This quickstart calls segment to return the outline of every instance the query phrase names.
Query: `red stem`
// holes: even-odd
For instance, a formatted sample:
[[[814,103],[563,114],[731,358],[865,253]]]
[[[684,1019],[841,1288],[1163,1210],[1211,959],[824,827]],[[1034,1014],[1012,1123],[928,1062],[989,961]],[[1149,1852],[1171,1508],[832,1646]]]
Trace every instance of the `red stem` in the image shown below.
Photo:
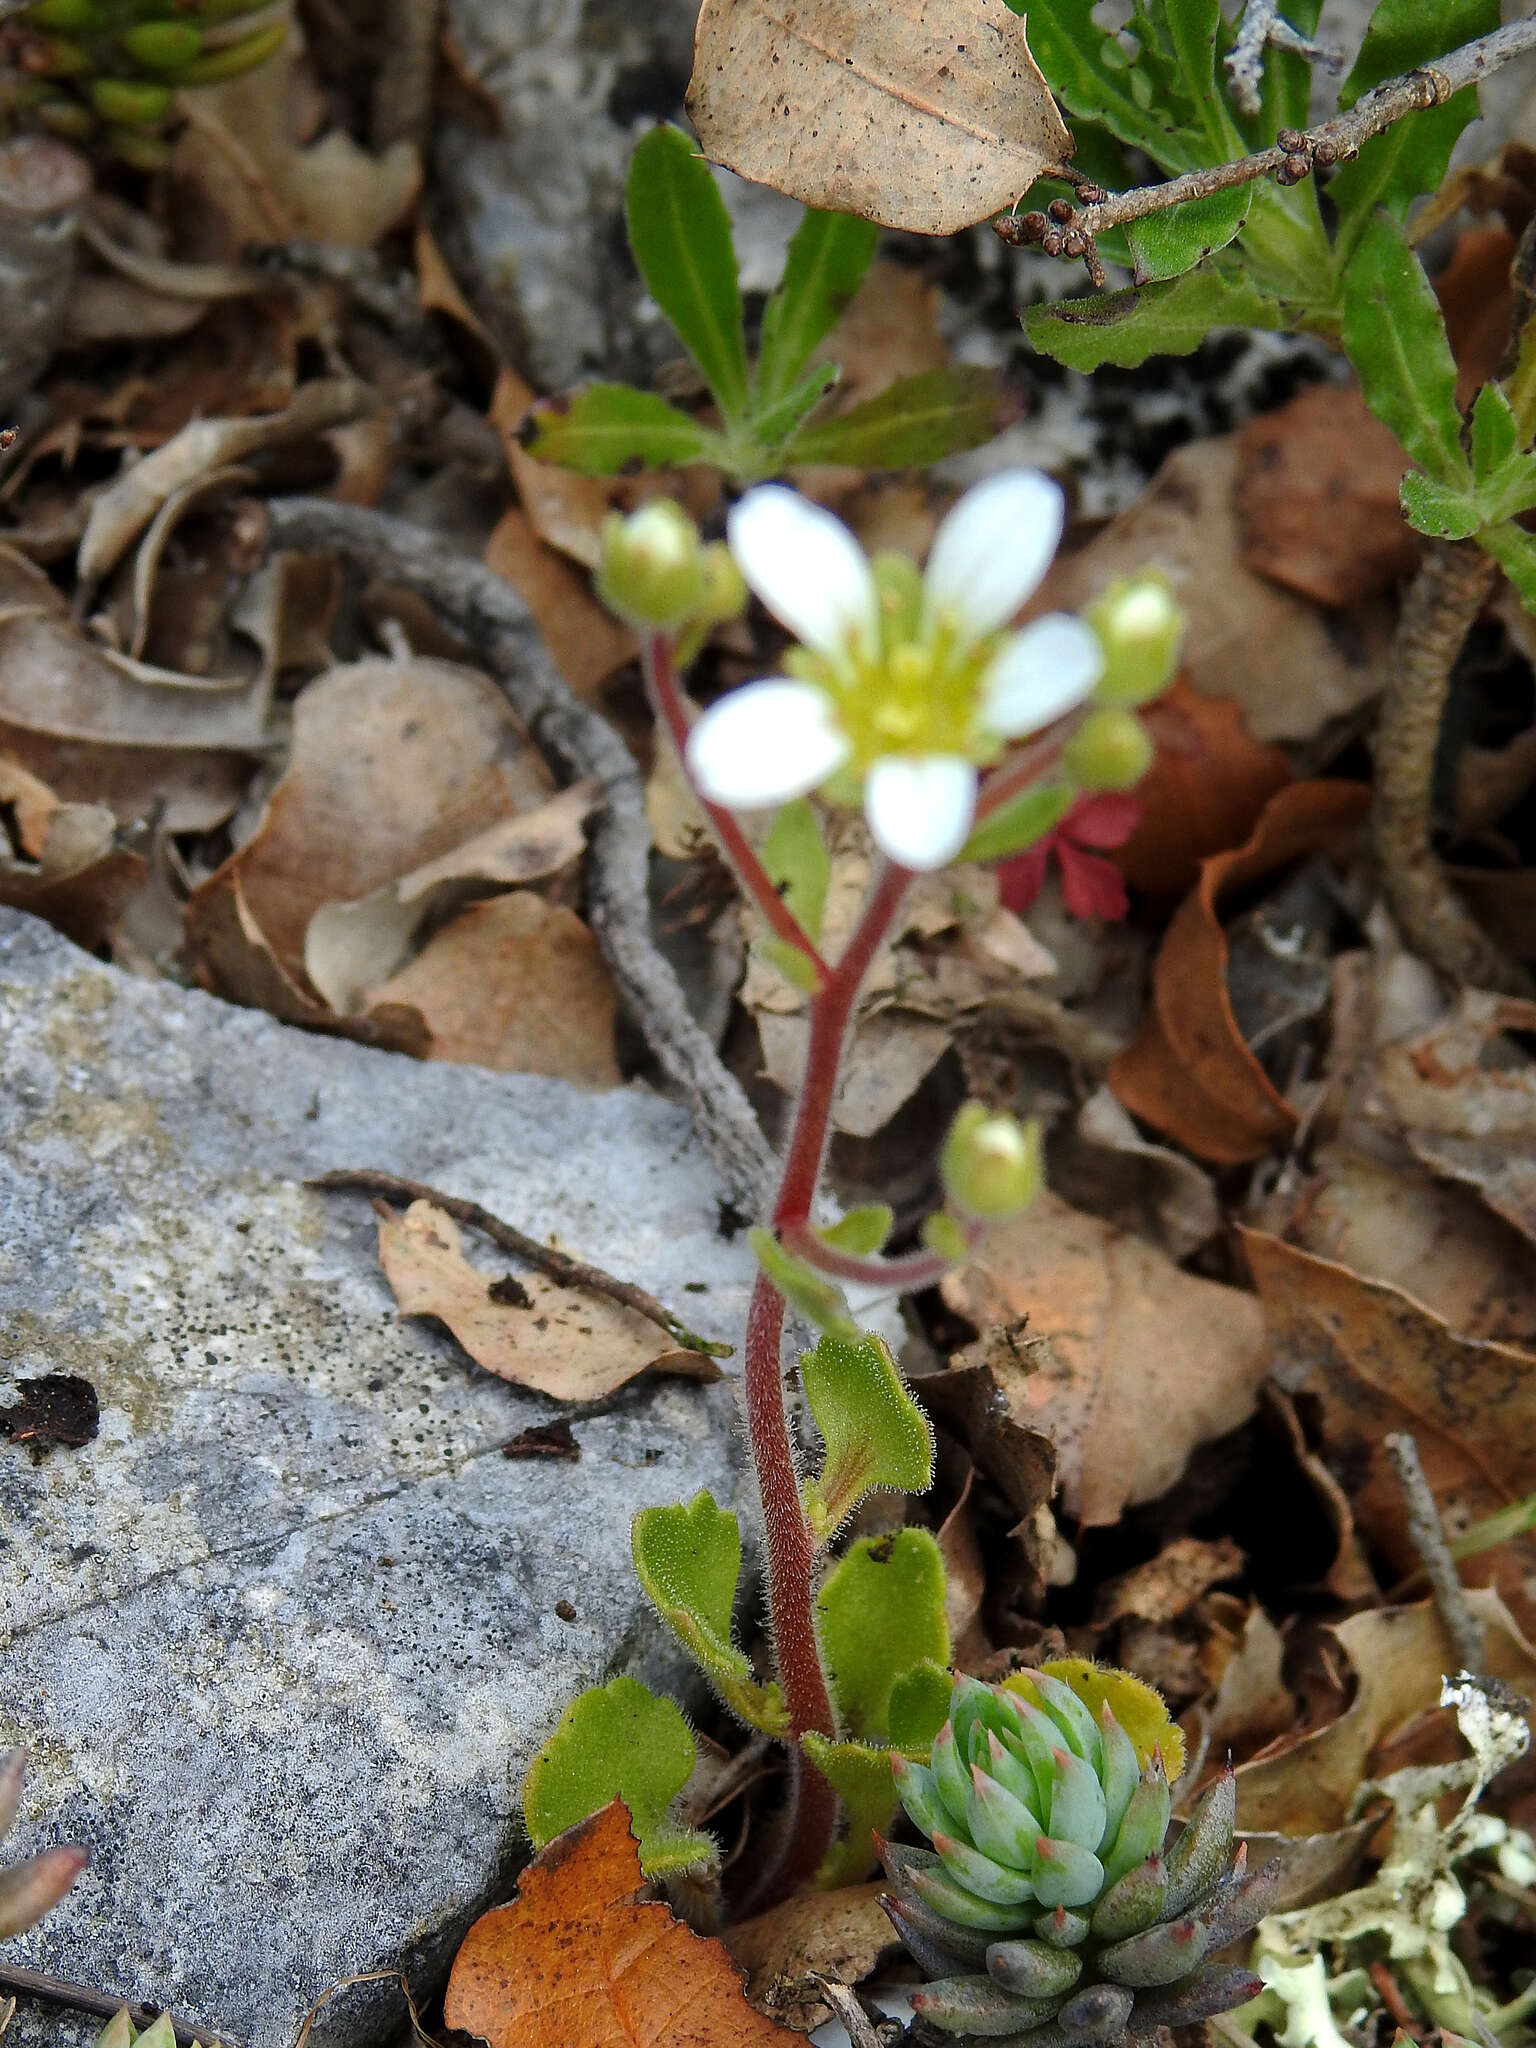
[[[755,903],[776,936],[801,954],[812,968],[818,988],[826,983],[831,973],[819,951],[782,899],[732,813],[704,798],[690,774],[688,781],[745,894]],[[648,635],[642,645],[642,666],[653,711],[668,733],[686,772],[686,744],[689,730],[673,666],[671,641],[664,632]]]
[[[976,805],[975,822],[979,823],[1030,785],[1060,754],[1068,733],[1059,729],[1054,737],[1046,739],[1007,757],[981,785]]]
[[[856,1256],[829,1246],[809,1225],[788,1223],[782,1226],[779,1234],[785,1247],[828,1276],[841,1280],[887,1288],[893,1292],[914,1292],[936,1284],[952,1267],[953,1262],[936,1252],[917,1253],[900,1259]]]

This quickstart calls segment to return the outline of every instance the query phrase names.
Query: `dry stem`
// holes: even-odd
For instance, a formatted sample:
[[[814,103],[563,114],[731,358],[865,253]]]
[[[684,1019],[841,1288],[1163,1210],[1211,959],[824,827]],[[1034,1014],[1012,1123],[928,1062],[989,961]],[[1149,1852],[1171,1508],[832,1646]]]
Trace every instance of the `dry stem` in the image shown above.
[[[1472,541],[1426,540],[1421,565],[1404,598],[1378,730],[1371,832],[1387,900],[1407,944],[1441,972],[1461,983],[1521,996],[1533,992],[1531,977],[1501,953],[1450,886],[1431,844],[1431,801],[1435,760],[1454,662],[1498,575],[1497,564]]]
[[[1402,1492],[1407,1513],[1409,1533],[1429,1580],[1437,1610],[1450,1638],[1461,1668],[1474,1677],[1486,1674],[1486,1645],[1484,1628],[1472,1613],[1446,1540],[1441,1519],[1411,1433],[1388,1433],[1383,1443]]]

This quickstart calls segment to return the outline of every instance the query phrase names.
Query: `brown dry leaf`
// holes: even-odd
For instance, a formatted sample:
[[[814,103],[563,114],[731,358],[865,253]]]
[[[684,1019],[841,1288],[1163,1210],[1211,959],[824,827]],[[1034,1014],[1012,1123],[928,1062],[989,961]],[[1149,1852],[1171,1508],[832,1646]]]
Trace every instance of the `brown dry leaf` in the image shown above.
[[[429,1202],[418,1199],[401,1215],[379,1202],[379,1258],[402,1315],[431,1315],[445,1324],[477,1365],[505,1380],[562,1401],[599,1400],[646,1371],[711,1381],[721,1377],[718,1365],[703,1353],[671,1347],[655,1323],[605,1296],[566,1287],[535,1271],[519,1276],[516,1291],[529,1301],[526,1307],[497,1297],[501,1275],[487,1273],[467,1262],[458,1223]]]
[[[188,906],[188,943],[193,956],[213,967],[208,925],[237,883],[247,917],[263,935],[285,977],[312,999],[304,964],[306,934],[315,912],[328,902],[355,901],[458,849],[478,832],[546,801],[552,780],[493,683],[475,670],[415,657],[405,661],[367,660],[334,669],[308,686],[295,703],[290,763],[269,799],[256,833],[195,891]],[[249,1000],[220,976],[216,985],[239,1000]]]
[[[1359,1785],[1371,1772],[1371,1757],[1394,1731],[1438,1706],[1442,1676],[1457,1669],[1456,1652],[1431,1602],[1408,1607],[1380,1608],[1353,1616],[1331,1627],[1356,1673],[1358,1690],[1350,1708],[1327,1728],[1308,1736],[1278,1756],[1238,1768],[1239,1827],[1245,1831],[1270,1830],[1289,1836],[1321,1834],[1340,1829]],[[1478,1589],[1467,1596],[1486,1633],[1488,1674],[1503,1680],[1526,1698],[1536,1695],[1536,1655],[1496,1593]]]
[[[1155,1498],[1177,1481],[1194,1447],[1237,1427],[1252,1413],[1268,1366],[1262,1312],[1251,1295],[1186,1274],[1153,1246],[1073,1209],[1045,1192],[1024,1216],[991,1232],[982,1262],[949,1276],[941,1288],[949,1306],[983,1329],[1004,1319],[1027,1316],[1030,1335],[1048,1340],[1032,1371],[1014,1370],[982,1341],[959,1354],[959,1364],[987,1361],[998,1375],[1014,1419],[1048,1435],[1057,1448],[1065,1509],[1090,1527],[1113,1524],[1126,1506]]]
[[[445,1998],[444,2021],[499,2048],[792,2048],[802,2038],[755,2012],[743,1998],[738,1970],[722,1947],[679,1924],[664,1904],[643,1902],[644,1886],[625,1808],[618,1801],[554,1839],[524,1872],[515,1902],[486,1913],[472,1925],[456,1957]]]
[[[998,0],[928,0],[920,10],[872,9],[856,0],[705,0],[698,24],[688,107],[706,154],[753,181],[775,187],[813,207],[860,214],[885,226],[934,235],[958,232],[1013,204],[1045,170],[1070,158],[1073,144],[1027,45],[1025,22]]]
[[[1347,1486],[1353,1517],[1365,1539],[1402,1575],[1420,1562],[1407,1530],[1401,1494],[1381,1443],[1388,1431],[1412,1433],[1433,1493],[1453,1537],[1473,1521],[1536,1490],[1536,1352],[1461,1336],[1406,1292],[1304,1251],[1264,1232],[1243,1229],[1242,1239],[1274,1346],[1276,1375],[1290,1392],[1311,1396],[1319,1413],[1323,1455]],[[1492,1577],[1513,1598],[1532,1559],[1529,1538],[1470,1559],[1465,1570],[1475,1581]]]
[[[1094,1625],[1104,1627],[1129,1617],[1160,1625],[1179,1619],[1208,1590],[1224,1581],[1240,1576],[1245,1564],[1244,1553],[1234,1540],[1227,1536],[1212,1541],[1186,1536],[1174,1539],[1151,1560],[1103,1583],[1094,1599]]]
[[[1355,1605],[1377,1601],[1381,1591],[1356,1531],[1349,1494],[1324,1460],[1310,1445],[1294,1404],[1280,1386],[1272,1380],[1263,1391],[1263,1408],[1281,1424],[1288,1448],[1332,1530],[1336,1541],[1336,1551],[1321,1584],[1342,1605]]]
[[[746,1998],[760,2012],[802,2033],[820,2025],[830,2014],[812,1979],[813,1974],[848,1986],[860,1983],[896,1944],[891,1924],[877,1902],[887,1887],[883,1881],[802,1895],[727,1930],[722,1940],[748,1975]]]
[[[368,992],[368,1013],[385,1021],[398,1009],[419,1013],[429,1035],[424,1057],[557,1078],[582,1089],[605,1090],[622,1084],[613,1046],[618,995],[592,933],[573,912],[528,891],[516,891],[464,908],[406,967]]]
[[[595,784],[582,781],[535,808],[498,821],[463,844],[356,901],[323,903],[311,919],[305,937],[304,966],[311,982],[334,1011],[345,1014],[366,1008],[369,992],[405,965],[420,930],[441,924],[452,911],[485,894],[485,884],[514,888],[559,874],[579,860],[585,846],[584,824],[598,804]]]
[[[1357,387],[1314,386],[1277,410],[1253,419],[1239,433],[1240,462],[1235,493],[1245,566],[1324,606],[1347,608],[1384,593],[1413,572],[1419,557],[1419,540],[1404,518],[1397,490],[1408,464],[1394,435],[1369,412]]]
[[[168,831],[204,830],[224,820],[236,806],[248,780],[250,757],[265,752],[266,693],[262,688],[216,693],[162,687],[131,676],[76,630],[52,580],[22,556],[0,546],[0,747],[65,802],[103,802],[124,823],[144,815],[158,800],[164,804],[162,823]]]
[[[1110,1067],[1109,1084],[1125,1107],[1202,1158],[1223,1164],[1250,1162],[1290,1135],[1298,1119],[1240,1036],[1226,985],[1227,942],[1220,920],[1221,899],[1316,851],[1336,847],[1351,838],[1369,803],[1369,789],[1351,783],[1311,782],[1290,785],[1270,800],[1246,845],[1203,862],[1199,886],[1180,907],[1167,930],[1153,970],[1153,997],[1137,1037]]]
[[[114,931],[127,900],[146,878],[147,862],[143,852],[121,840],[113,811],[100,804],[62,804],[48,787],[15,763],[0,756],[0,801],[14,819],[18,853],[12,855],[0,830],[0,902],[44,919],[84,948],[95,951]]]
[[[1225,1748],[1250,1753],[1295,1724],[1296,1703],[1283,1679],[1284,1644],[1279,1632],[1261,1607],[1254,1605],[1244,1617],[1240,1633],[1235,1640],[1212,1635],[1202,1650],[1203,1663],[1217,1666],[1216,1688],[1207,1713],[1207,1734],[1211,1751],[1219,1756]]]
[[[77,553],[76,572],[83,582],[94,582],[110,571],[173,495],[252,453],[318,433],[355,418],[377,402],[371,387],[350,378],[318,380],[302,386],[290,405],[276,414],[194,421],[153,452],[130,466],[95,500]]]
[[[1447,1018],[1422,1035],[1384,1047],[1377,1067],[1377,1089],[1384,1108],[1396,1121],[1408,1146],[1425,1165],[1477,1190],[1486,1204],[1528,1239],[1536,1243],[1536,1063],[1517,1054],[1503,1032],[1536,1033],[1536,1005],[1468,989]]]
[[[1076,554],[1058,558],[1030,609],[1077,609],[1115,578],[1156,566],[1170,575],[1187,616],[1182,675],[1197,692],[1236,700],[1254,739],[1268,743],[1308,740],[1326,723],[1356,710],[1379,690],[1392,626],[1386,601],[1350,613],[1348,632],[1316,607],[1244,566],[1235,498],[1242,460],[1239,436],[1198,440],[1168,456],[1147,491]]]
[[[526,514],[514,506],[503,514],[486,543],[483,558],[486,566],[517,590],[525,601],[558,672],[578,696],[588,698],[636,656],[637,641],[633,628],[613,617],[594,597],[588,579],[536,533]]]
[[[1052,1179],[1059,1193],[1075,1205],[1152,1241],[1179,1263],[1215,1236],[1222,1226],[1221,1211],[1209,1176],[1182,1153],[1146,1140],[1108,1087],[1101,1085],[1082,1107],[1071,1130],[1056,1130],[1052,1142]]]
[[[1447,333],[1458,368],[1456,402],[1459,407],[1469,406],[1484,383],[1496,374],[1507,347],[1515,306],[1510,271],[1516,248],[1515,237],[1503,226],[1486,226],[1463,229],[1451,258],[1436,278],[1435,286],[1445,318]]]
[[[249,245],[264,246],[301,237],[332,246],[367,249],[406,218],[420,188],[421,168],[416,148],[403,141],[378,154],[362,148],[340,127],[313,143],[299,139],[295,123],[314,96],[296,23],[276,58],[242,77],[179,95],[178,110],[187,121],[174,150],[170,175],[195,214],[203,245],[198,253],[238,261]]]
[[[1244,842],[1269,799],[1292,779],[1290,764],[1281,749],[1259,743],[1249,734],[1242,709],[1232,698],[1200,695],[1181,675],[1151,713],[1163,736],[1151,768],[1134,792],[1143,814],[1130,839],[1110,856],[1132,887],[1150,896],[1175,897],[1195,884],[1202,859]]]

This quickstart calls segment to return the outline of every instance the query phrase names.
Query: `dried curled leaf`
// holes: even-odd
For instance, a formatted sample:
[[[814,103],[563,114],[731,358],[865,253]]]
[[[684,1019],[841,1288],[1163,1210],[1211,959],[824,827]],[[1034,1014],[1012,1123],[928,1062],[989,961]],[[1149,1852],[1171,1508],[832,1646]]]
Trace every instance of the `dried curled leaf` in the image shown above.
[[[1072,141],[1029,49],[1023,20],[999,0],[929,0],[919,9],[872,8],[862,0],[705,0],[698,24],[688,106],[706,154],[750,179],[775,187],[814,207],[859,215],[885,226],[934,235],[958,232],[1013,204],[1042,173],[1072,156]]]
[[[776,2048],[789,2048],[801,2038],[752,2010],[743,1996],[739,1972],[722,1947],[679,1924],[664,1904],[643,1902],[639,1860],[624,1807],[618,1800],[552,1841],[525,1872],[515,1902],[484,1914],[471,1928],[455,1960],[445,2000],[444,2021],[501,2048]]]

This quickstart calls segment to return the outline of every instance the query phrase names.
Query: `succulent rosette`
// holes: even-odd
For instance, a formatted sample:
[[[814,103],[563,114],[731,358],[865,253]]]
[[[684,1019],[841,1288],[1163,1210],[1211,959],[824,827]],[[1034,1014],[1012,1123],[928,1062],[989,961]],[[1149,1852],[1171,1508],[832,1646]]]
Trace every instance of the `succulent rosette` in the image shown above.
[[[1213,1959],[1269,1910],[1275,1868],[1247,1875],[1245,1848],[1234,1845],[1236,1788],[1230,1767],[1214,1781],[1169,1843],[1171,1800],[1163,1750],[1182,1741],[1157,1696],[1134,1680],[1069,1659],[1061,1667],[1023,1674],[999,1687],[960,1677],[927,1765],[898,1758],[894,1766],[901,1804],[932,1848],[883,1845],[892,1891],[882,1902],[900,1937],[930,1981],[912,2000],[921,2017],[952,2035],[1014,2040],[1021,2048],[1101,2048],[1234,2008],[1263,1988],[1251,1971]]]

